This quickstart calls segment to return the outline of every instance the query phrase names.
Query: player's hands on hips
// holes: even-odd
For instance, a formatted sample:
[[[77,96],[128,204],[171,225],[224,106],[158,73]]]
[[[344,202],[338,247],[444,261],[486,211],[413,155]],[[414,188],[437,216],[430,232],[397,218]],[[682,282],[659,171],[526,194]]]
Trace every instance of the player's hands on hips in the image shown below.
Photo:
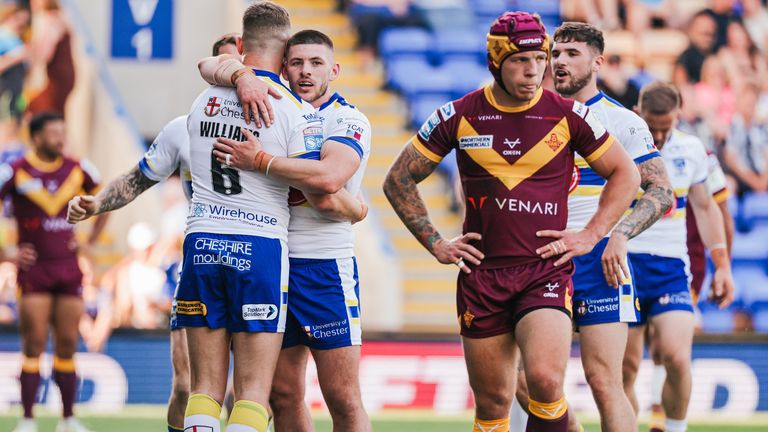
[[[734,296],[734,291],[735,287],[732,274],[730,268],[717,268],[714,273],[709,298],[710,296],[710,301],[716,304],[722,309],[728,306],[733,302]]]
[[[262,145],[259,139],[254,136],[249,130],[243,128],[242,132],[247,140],[241,142],[222,137],[219,137],[214,145],[213,153],[216,157],[219,163],[240,169],[252,171],[256,169],[255,164],[255,158],[258,152],[262,150]]]
[[[96,201],[94,196],[88,195],[83,196],[76,196],[69,201],[67,215],[67,223],[73,224],[87,219],[95,214],[96,210]]]
[[[24,270],[24,271],[28,270],[36,263],[37,255],[36,251],[33,245],[29,243],[21,243],[18,245],[17,256],[16,254],[15,262],[19,269]]]
[[[615,288],[619,288],[623,283],[623,281],[630,278],[630,273],[626,259],[628,251],[627,244],[628,240],[625,235],[618,233],[613,233],[610,237],[603,254],[601,260],[603,271],[607,284]]]
[[[481,239],[481,234],[470,232],[450,240],[440,239],[433,244],[432,253],[440,263],[447,264],[456,264],[464,273],[471,273],[470,268],[464,263],[466,261],[476,266],[480,264],[481,260],[484,259],[484,254],[474,247],[470,243]]]
[[[557,256],[561,257],[553,264],[557,266],[564,264],[574,257],[583,255],[588,253],[592,250],[599,239],[594,233],[586,229],[580,230],[565,230],[561,231],[551,230],[543,230],[536,233],[537,237],[544,237],[556,239],[535,251],[543,259],[548,259]]]
[[[274,116],[271,104],[269,100],[270,95],[277,99],[281,99],[282,95],[272,86],[261,80],[254,73],[246,73],[237,78],[236,87],[238,97],[241,103],[246,123],[250,124],[251,115],[257,128],[261,128],[263,122],[266,127],[272,126],[274,120]]]

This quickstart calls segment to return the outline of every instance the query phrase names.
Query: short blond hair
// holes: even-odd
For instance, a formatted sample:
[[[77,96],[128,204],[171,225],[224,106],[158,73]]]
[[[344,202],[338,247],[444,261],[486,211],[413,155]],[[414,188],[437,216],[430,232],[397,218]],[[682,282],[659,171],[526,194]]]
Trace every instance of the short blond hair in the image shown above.
[[[255,51],[259,48],[261,48],[275,40],[285,43],[290,35],[290,28],[291,26],[289,12],[283,7],[269,1],[260,1],[253,4],[246,9],[243,15],[243,26],[242,39],[245,47],[245,51]]]

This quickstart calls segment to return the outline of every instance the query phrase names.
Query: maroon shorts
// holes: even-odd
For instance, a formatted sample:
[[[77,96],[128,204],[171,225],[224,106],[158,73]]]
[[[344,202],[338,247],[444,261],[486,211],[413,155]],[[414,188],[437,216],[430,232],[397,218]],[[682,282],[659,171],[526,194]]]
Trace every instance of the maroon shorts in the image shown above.
[[[73,260],[62,260],[43,262],[39,262],[26,271],[19,270],[17,280],[22,295],[34,293],[46,293],[54,295],[68,295],[82,297],[82,282],[83,276],[76,259]]]
[[[457,284],[457,310],[462,336],[473,338],[484,338],[513,332],[516,324],[527,313],[540,308],[552,308],[561,310],[571,317],[573,288],[571,277],[574,271],[574,266],[571,262],[554,268],[554,260],[543,260],[534,263],[495,269],[473,269],[470,274],[460,272]]]

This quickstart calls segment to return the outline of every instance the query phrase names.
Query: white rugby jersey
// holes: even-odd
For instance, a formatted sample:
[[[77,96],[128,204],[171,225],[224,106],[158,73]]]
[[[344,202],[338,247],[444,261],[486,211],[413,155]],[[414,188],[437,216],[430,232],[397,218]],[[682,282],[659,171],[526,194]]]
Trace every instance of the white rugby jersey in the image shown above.
[[[187,116],[179,116],[165,125],[139,163],[139,168],[143,175],[151,180],[159,182],[164,181],[179,169],[184,192],[189,201],[192,197],[192,181],[189,157],[189,135],[187,129]]]
[[[302,195],[296,191],[292,191],[290,212],[291,216],[288,232],[289,256],[296,258],[348,258],[354,255],[353,245],[354,239],[351,222],[338,222],[327,219],[311,208]],[[323,122],[325,141],[336,141],[349,146],[357,152],[361,159],[359,167],[344,188],[355,197],[360,191],[362,180],[370,153],[371,143],[371,127],[367,117],[335,92],[331,99],[318,108],[318,113]],[[320,149],[290,156],[320,160]]]
[[[636,164],[660,155],[655,146],[647,125],[637,114],[625,108],[601,92],[585,103],[611,135],[615,136]],[[583,229],[597,210],[601,193],[606,183],[605,179],[595,172],[588,164],[584,158],[576,153],[575,158],[575,168],[568,200],[568,219],[567,228],[572,229]]]
[[[190,159],[194,193],[188,217],[187,233],[200,232],[223,234],[242,234],[287,240],[287,229],[289,217],[288,202],[288,186],[260,173],[237,170],[217,162],[212,152],[217,137],[225,137],[240,141],[244,140],[241,128],[246,128],[259,138],[266,153],[283,157],[321,148],[323,140],[322,123],[313,107],[302,100],[281,83],[277,75],[267,71],[255,70],[256,75],[282,93],[284,98],[271,100],[276,122],[270,127],[256,128],[253,122],[246,124],[240,103],[235,89],[213,86],[202,92],[192,106],[187,125],[190,138]]]
[[[674,130],[670,138],[661,151],[667,172],[675,192],[675,202],[673,207],[659,220],[645,231],[629,241],[628,250],[632,253],[644,253],[673,258],[687,259],[686,232],[686,208],[688,191],[692,185],[706,181],[708,176],[708,159],[706,151],[702,143],[697,137],[682,132],[678,130]]]

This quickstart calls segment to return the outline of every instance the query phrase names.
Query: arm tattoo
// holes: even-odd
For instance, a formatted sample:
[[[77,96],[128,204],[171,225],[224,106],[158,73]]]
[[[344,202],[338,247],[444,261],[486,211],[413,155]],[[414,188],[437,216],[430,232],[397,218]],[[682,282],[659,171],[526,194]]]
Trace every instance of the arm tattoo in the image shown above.
[[[637,201],[630,214],[625,217],[617,226],[614,231],[623,234],[629,239],[634,238],[652,225],[666,213],[674,205],[674,192],[661,157],[656,157],[643,162],[637,165],[641,175],[641,183],[644,193]]]
[[[404,224],[420,243],[431,252],[434,245],[441,237],[429,218],[425,204],[418,191],[417,184],[431,174],[438,165],[416,151],[410,142],[401,153],[391,167],[387,175],[383,186],[384,192],[391,205]]]
[[[136,167],[126,174],[111,182],[98,194],[97,199],[100,204],[96,212],[98,214],[121,208],[129,203],[150,187],[158,183],[148,178]]]

